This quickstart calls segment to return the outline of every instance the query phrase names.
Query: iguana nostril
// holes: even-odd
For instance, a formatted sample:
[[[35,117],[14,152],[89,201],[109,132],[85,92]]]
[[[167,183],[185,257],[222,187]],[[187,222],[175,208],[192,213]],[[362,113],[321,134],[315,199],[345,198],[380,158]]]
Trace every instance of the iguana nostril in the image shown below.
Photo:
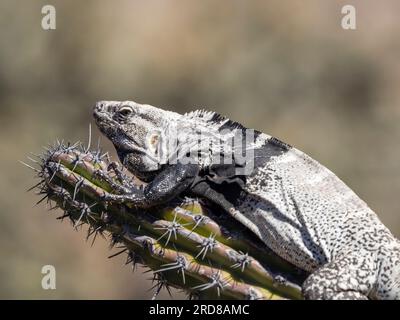
[[[93,109],[95,109],[92,111],[103,112],[107,109],[106,108],[107,104],[106,101],[97,101],[95,105]]]
[[[101,102],[98,102],[95,104],[94,111],[100,112],[104,110],[105,106],[105,103],[103,101],[99,101]]]
[[[101,101],[96,103],[93,109],[93,116],[96,121],[100,121],[102,118],[102,114],[104,113],[106,104],[103,102]]]

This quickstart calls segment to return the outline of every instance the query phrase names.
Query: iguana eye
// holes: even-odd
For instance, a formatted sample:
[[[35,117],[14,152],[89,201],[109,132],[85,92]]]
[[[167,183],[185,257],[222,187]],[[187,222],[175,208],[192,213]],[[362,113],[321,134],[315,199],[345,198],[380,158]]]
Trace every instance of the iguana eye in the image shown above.
[[[129,106],[124,106],[117,112],[121,115],[126,117],[127,116],[131,114],[132,112],[133,114],[133,109]]]

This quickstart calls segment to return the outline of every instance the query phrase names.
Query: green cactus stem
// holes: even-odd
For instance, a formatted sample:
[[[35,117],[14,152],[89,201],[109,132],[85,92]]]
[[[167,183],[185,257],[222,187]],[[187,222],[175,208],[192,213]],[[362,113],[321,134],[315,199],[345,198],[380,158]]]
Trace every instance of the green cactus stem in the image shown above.
[[[143,187],[145,185],[128,173],[118,170],[105,153],[85,149],[80,144],[68,145],[57,143],[40,156],[40,168],[36,171],[41,181],[35,186],[43,196],[40,202],[46,199],[52,208],[60,208],[65,212],[60,218],[69,218],[75,227],[88,224],[88,237],[95,239],[97,234],[109,234],[112,244],[121,246],[128,255],[128,263],[139,263],[149,268],[153,273],[155,295],[164,287],[172,286],[184,290],[191,298],[210,299],[302,299],[300,285],[307,275],[303,272],[276,255],[244,227],[222,212],[218,212],[196,199],[176,199],[162,208],[158,207],[145,210],[126,205],[102,201],[106,193],[125,193],[130,189]]]

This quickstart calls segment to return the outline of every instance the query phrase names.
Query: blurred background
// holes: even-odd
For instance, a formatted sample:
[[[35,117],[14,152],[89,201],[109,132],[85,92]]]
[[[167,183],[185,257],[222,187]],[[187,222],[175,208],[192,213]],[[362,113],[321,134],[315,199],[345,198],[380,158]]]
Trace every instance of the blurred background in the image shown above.
[[[182,112],[201,107],[212,109],[246,125],[275,136],[301,149],[332,170],[369,204],[396,236],[400,236],[400,89],[400,40],[399,1],[323,1],[314,0],[292,1],[64,1],[30,1],[0,0],[0,255],[0,298],[43,299],[100,299],[107,298],[134,299],[151,297],[149,275],[139,270],[133,274],[129,266],[124,266],[125,257],[106,258],[118,249],[109,251],[107,242],[99,238],[92,248],[86,240],[84,230],[76,232],[68,222],[61,223],[53,213],[47,212],[45,204],[33,206],[40,198],[26,189],[37,183],[32,172],[17,161],[25,160],[29,152],[40,153],[43,147],[59,138],[73,142],[87,139],[92,107],[96,100],[132,100]],[[341,26],[341,7],[347,4],[355,5],[357,15],[357,30],[344,30]],[[41,289],[41,267],[48,264],[55,265],[57,273],[57,290]],[[41,9],[46,3],[56,7],[56,30],[43,31]],[[104,148],[113,152],[111,145],[104,138],[100,141]],[[93,127],[95,142],[98,135],[97,128]],[[174,293],[176,299],[184,296],[179,293]],[[169,298],[164,291],[160,297]]]

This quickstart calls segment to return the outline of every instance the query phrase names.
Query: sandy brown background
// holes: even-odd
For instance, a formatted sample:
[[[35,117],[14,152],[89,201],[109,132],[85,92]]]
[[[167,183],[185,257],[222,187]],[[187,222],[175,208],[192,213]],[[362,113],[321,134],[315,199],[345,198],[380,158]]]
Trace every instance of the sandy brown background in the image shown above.
[[[67,222],[61,223],[42,205],[32,207],[39,198],[25,190],[35,183],[31,172],[18,163],[31,152],[39,152],[43,146],[60,137],[68,141],[86,140],[92,105],[97,100],[121,100],[130,99],[183,112],[199,107],[206,107],[222,113],[250,127],[267,132],[305,151],[336,173],[365,200],[396,235],[400,236],[400,89],[400,40],[399,1],[321,1],[315,0],[287,1],[29,1],[0,0],[0,298],[94,298],[149,298],[153,293],[146,291],[152,285],[141,272],[131,273],[129,266],[123,266],[124,258],[106,259],[113,251],[107,250],[107,243],[100,238],[91,249],[83,231],[75,232]],[[354,4],[357,11],[357,31],[346,31],[341,28],[341,7],[346,4]],[[57,9],[57,30],[45,31],[41,28],[41,7],[52,3]],[[41,288],[41,267],[46,264],[55,265],[57,272],[57,290],[45,291]],[[102,146],[110,151],[112,146],[103,139]]]

